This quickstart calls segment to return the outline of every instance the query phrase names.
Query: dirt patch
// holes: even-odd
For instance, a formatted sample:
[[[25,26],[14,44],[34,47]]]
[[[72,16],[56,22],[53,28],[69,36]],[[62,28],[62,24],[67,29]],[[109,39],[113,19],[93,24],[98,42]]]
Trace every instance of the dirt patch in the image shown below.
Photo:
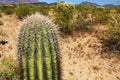
[[[18,31],[18,26],[21,22],[20,19],[19,21],[15,15],[8,15],[2,14],[2,18],[1,16],[0,20],[5,24],[1,25],[0,26],[0,43],[1,41],[0,48],[0,54],[3,55],[7,56],[5,55],[10,56],[10,55],[14,56],[15,60],[16,58],[16,51],[17,45],[16,47],[17,43],[17,36],[18,32],[17,29]],[[6,45],[1,45],[4,44]]]

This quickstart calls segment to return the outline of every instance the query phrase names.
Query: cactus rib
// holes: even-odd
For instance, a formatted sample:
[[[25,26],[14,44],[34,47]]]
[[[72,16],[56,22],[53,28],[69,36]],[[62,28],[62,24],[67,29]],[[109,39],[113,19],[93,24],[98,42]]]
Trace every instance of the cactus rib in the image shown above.
[[[37,43],[38,45],[37,38],[36,29],[34,32],[34,71],[35,75],[34,73],[35,76],[35,80],[38,80],[38,72],[37,59],[37,55],[38,51],[37,46],[38,48]]]
[[[43,63],[43,76],[44,80],[48,80],[47,70],[46,72],[47,69],[47,66],[45,57],[46,55],[45,56],[46,53],[44,43],[44,34],[42,30],[41,33],[41,43],[42,51]]]
[[[58,75],[58,80],[61,80],[61,73],[60,60],[60,54],[59,56],[60,53],[58,44],[58,40],[56,35],[54,31],[55,30],[50,30],[52,31],[52,35],[54,44],[55,45],[57,46],[54,46],[56,53],[56,57],[57,61],[56,59],[57,63],[57,69],[58,73],[59,77]]]
[[[51,58],[51,62],[52,74],[52,80],[56,80],[56,76],[55,72],[56,72],[55,67],[54,63],[55,65],[54,61],[54,57],[53,52],[52,43],[50,39],[51,39],[51,35],[49,34],[51,34],[49,30],[47,29],[49,28],[46,28],[47,32],[48,42],[50,52]]]

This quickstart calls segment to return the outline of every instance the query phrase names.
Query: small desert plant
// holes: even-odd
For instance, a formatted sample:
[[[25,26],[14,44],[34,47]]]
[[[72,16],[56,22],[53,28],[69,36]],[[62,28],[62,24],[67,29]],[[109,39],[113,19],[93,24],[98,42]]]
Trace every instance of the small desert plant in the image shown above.
[[[40,5],[42,6],[38,6],[36,11],[39,12],[44,15],[48,15],[49,11],[48,13],[49,10],[49,6],[44,6]]]
[[[109,21],[111,18],[110,14],[102,11],[102,12],[97,11],[93,14],[94,16],[95,17],[93,21],[94,23],[107,24],[109,23]]]
[[[5,13],[9,15],[14,13],[14,10],[11,8],[6,8],[4,11]]]
[[[92,25],[92,21],[88,19],[89,20],[85,20],[83,16],[79,15],[78,15],[76,19],[75,23],[74,27],[75,25],[75,30],[86,31],[91,29],[90,25],[91,26]]]
[[[0,21],[0,25],[3,25],[3,23],[4,22]]]
[[[2,5],[2,10],[4,13],[9,15],[14,13],[15,11],[15,7],[12,5],[4,5],[3,7]]]
[[[84,19],[87,19],[88,14],[92,14],[95,13],[95,12],[97,8],[94,6],[88,5],[78,4],[80,5],[76,5],[75,7],[80,14],[81,14]]]
[[[17,80],[17,74],[16,76],[17,70],[17,61],[14,60],[12,56],[7,56],[9,57],[3,56],[0,60],[0,80]]]
[[[2,14],[0,12],[0,17],[2,17]]]
[[[119,24],[120,20],[120,15],[116,15],[114,19],[111,24],[113,26],[111,27],[109,33],[110,31],[110,38],[112,38],[117,41],[117,45],[120,45],[120,22]]]
[[[58,23],[60,27],[60,30],[66,33],[71,33],[71,32],[74,28],[73,23],[74,25],[74,20],[73,22],[74,16],[73,17],[75,10],[75,6],[73,4],[69,3],[58,3],[57,7],[56,20],[55,19],[56,23]]]
[[[35,14],[30,16],[25,19],[24,22],[21,27],[19,35],[18,48],[19,62],[19,66],[20,70],[19,72],[20,76],[19,79],[22,80],[26,79],[29,80],[60,80],[60,67],[59,52],[57,40],[55,32],[55,30],[57,26],[53,23],[52,22],[49,18],[41,15],[37,13]]]
[[[116,50],[120,50],[120,22],[119,24],[120,19],[120,15],[113,15],[113,19],[110,21],[110,25],[108,26],[110,26],[106,32],[101,36],[103,37],[99,36],[105,41],[105,46],[110,47],[108,48],[113,50],[116,49]]]
[[[30,5],[22,5],[22,4],[16,8],[16,15],[19,16],[17,17],[21,19],[27,16],[27,15],[31,15],[33,12],[31,11],[33,11]]]

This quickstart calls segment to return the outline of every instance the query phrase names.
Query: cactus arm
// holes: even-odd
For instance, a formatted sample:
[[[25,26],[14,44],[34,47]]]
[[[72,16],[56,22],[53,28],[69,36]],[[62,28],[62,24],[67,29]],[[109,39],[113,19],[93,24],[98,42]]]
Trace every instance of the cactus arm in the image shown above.
[[[42,30],[41,33],[41,45],[42,51],[43,63],[43,76],[44,80],[48,80],[47,67],[45,55],[46,57],[46,54],[44,42],[44,34]]]

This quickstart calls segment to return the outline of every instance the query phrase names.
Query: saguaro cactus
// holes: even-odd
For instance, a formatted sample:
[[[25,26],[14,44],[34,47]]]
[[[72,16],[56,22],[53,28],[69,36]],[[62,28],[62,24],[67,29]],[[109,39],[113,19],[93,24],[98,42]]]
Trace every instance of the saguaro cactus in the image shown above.
[[[48,17],[45,17],[37,13],[35,14],[30,16],[26,19],[24,21],[22,26],[21,27],[19,35],[18,48],[19,68],[20,66],[19,75],[19,79],[22,80],[60,80],[60,66],[59,53],[58,44],[55,32],[55,30],[57,26],[53,23],[52,22]]]

